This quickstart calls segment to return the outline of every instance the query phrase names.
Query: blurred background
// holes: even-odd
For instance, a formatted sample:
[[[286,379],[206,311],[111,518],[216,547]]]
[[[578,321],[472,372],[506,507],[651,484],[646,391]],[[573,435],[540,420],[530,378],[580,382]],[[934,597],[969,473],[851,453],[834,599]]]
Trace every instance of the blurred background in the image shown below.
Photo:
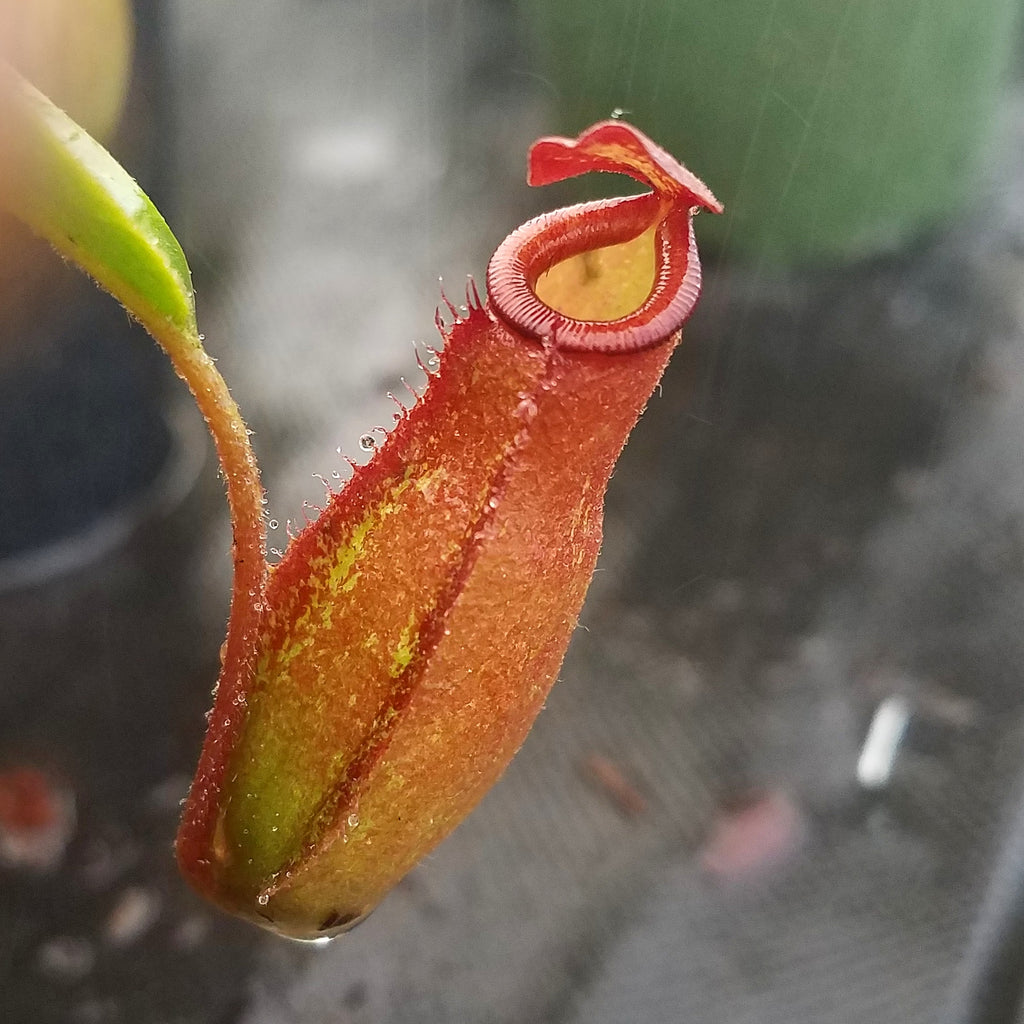
[[[476,812],[352,934],[317,948],[265,936],[206,907],[175,874],[171,847],[179,806],[197,757],[227,611],[230,533],[212,452],[182,389],[116,306],[0,221],[0,1020],[14,1024],[463,1024],[843,1024],[860,1020],[1014,1022],[1024,959],[1024,828],[1018,821],[1024,701],[1024,97],[1016,0],[752,0],[715,6],[688,0],[256,0],[0,1],[0,45],[108,142],[167,214],[193,264],[202,330],[253,431],[269,494],[272,549],[298,524],[346,474],[360,436],[393,420],[387,392],[421,384],[412,343],[433,344],[440,275],[455,301],[512,227],[577,193],[530,194],[524,181],[526,147],[539,133],[572,133],[619,110],[705,178],[728,212],[699,220],[706,294],[611,483],[603,558],[559,683],[517,760]]]

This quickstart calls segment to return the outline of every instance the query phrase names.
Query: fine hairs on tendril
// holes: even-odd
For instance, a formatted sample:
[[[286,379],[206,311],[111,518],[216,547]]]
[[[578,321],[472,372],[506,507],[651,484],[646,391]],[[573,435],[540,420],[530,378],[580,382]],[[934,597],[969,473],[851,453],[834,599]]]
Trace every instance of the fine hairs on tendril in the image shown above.
[[[359,464],[352,457],[345,453],[341,446],[337,446],[336,451],[337,455],[342,459],[350,471],[349,478],[354,474]]]
[[[420,353],[420,344],[414,340],[413,343],[414,357],[418,366],[420,369],[428,379],[434,374],[429,367],[424,361]]]
[[[386,397],[394,403],[398,410],[393,415],[394,421],[397,423],[402,421],[408,413],[410,411],[397,396],[390,390],[386,392]]]

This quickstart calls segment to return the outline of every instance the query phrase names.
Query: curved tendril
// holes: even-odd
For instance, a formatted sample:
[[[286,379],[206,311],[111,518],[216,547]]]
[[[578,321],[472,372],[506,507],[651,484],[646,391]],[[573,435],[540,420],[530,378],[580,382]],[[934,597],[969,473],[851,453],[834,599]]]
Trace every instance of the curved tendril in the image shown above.
[[[497,249],[487,269],[488,291],[492,310],[516,331],[545,341],[560,349],[609,353],[635,351],[660,344],[679,328],[692,310],[700,291],[701,277],[692,224],[694,209],[702,207],[718,213],[722,207],[702,182],[640,132],[623,122],[602,122],[574,140],[556,137],[541,139],[530,149],[528,181],[533,185],[547,184],[593,170],[625,173],[650,186],[653,191],[639,196],[590,202],[541,215],[512,233]],[[540,277],[555,265],[576,255],[629,241],[655,226],[655,276],[649,296],[628,315],[606,321],[575,319],[541,301],[535,288]]]

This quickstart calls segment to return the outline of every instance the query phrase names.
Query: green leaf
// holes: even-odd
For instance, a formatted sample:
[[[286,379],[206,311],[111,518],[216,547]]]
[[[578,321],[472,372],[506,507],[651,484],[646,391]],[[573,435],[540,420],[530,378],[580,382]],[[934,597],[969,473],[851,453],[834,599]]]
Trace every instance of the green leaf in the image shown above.
[[[183,251],[161,215],[132,178],[104,148],[5,62],[0,61],[0,205],[53,245],[61,254],[78,265],[116,298],[157,337],[174,333],[198,344],[191,276]]]

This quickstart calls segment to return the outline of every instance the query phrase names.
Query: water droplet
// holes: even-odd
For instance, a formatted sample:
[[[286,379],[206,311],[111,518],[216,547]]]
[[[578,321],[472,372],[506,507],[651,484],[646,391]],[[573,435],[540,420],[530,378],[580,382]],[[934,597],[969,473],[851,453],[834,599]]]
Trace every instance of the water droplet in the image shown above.
[[[347,823],[349,828],[356,828],[359,824],[359,817],[355,812],[347,816]]]
[[[268,528],[271,530],[277,530],[279,526],[279,523],[277,519],[270,519],[268,523]]]
[[[371,452],[375,450],[377,444],[375,438],[370,434],[365,434],[360,437],[358,442],[360,449],[366,452]]]
[[[267,906],[269,903],[269,895],[265,893],[261,893],[261,894],[257,896],[257,903],[261,906]]]

